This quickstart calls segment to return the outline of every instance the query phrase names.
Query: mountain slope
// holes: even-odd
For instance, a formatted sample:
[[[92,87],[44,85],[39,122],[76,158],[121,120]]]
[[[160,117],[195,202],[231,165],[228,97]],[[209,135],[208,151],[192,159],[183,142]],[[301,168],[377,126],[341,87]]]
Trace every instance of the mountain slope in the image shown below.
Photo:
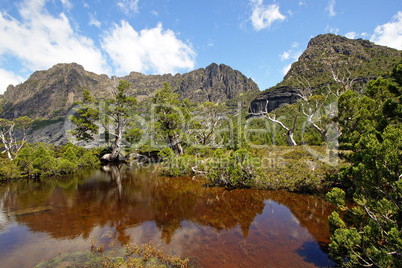
[[[352,40],[345,37],[332,34],[324,34],[311,39],[305,51],[299,58],[297,62],[293,63],[290,69],[284,78],[282,82],[275,86],[266,90],[260,94],[251,102],[250,111],[257,112],[264,110],[266,106],[267,100],[272,103],[275,100],[275,104],[269,105],[268,112],[287,104],[294,103],[298,98],[297,94],[302,88],[301,81],[305,84],[308,82],[311,88],[318,88],[328,84],[334,84],[333,72],[342,77],[363,81],[389,75],[382,70],[388,70],[400,59],[401,51],[383,46],[379,46],[369,41],[361,39]],[[282,97],[285,91],[287,96]]]
[[[74,102],[80,100],[82,91],[87,88],[90,92],[99,97],[105,97],[108,93],[107,88],[114,85],[107,75],[98,75],[87,71],[80,65],[73,63],[71,64],[57,64],[50,69],[45,71],[38,71],[32,74],[28,80],[20,85],[14,86],[10,85],[4,95],[4,99],[6,103],[3,107],[3,111],[0,117],[11,119],[26,115],[32,118],[44,118],[49,119],[65,115],[74,104]]]

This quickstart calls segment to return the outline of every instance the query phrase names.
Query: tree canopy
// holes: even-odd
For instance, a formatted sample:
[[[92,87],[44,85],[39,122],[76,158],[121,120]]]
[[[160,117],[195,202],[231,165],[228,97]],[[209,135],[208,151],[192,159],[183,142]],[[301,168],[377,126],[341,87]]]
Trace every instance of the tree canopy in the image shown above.
[[[76,109],[77,115],[70,116],[70,119],[76,126],[72,133],[78,140],[83,140],[87,141],[93,139],[93,135],[99,132],[99,126],[102,126],[107,137],[112,137],[111,144],[111,153],[107,155],[104,159],[110,161],[114,161],[118,159],[122,145],[122,141],[125,130],[131,119],[132,111],[137,103],[137,100],[133,97],[126,95],[131,85],[128,81],[120,80],[116,88],[111,90],[112,98],[107,99],[105,102],[97,102],[90,94],[88,90],[84,90],[83,95],[83,102],[76,102],[81,107]]]
[[[339,97],[339,114],[338,121],[342,134],[339,140],[341,149],[345,150],[344,157],[348,164],[340,170],[340,178],[345,186],[349,187],[348,194],[352,195],[355,206],[350,207],[346,205],[346,196],[344,191],[338,188],[333,189],[327,196],[328,200],[338,207],[339,211],[334,211],[331,215],[329,221],[332,235],[329,250],[331,256],[339,265],[353,267],[402,267],[402,261],[402,145],[402,105],[401,62],[391,72],[393,81],[382,78],[370,82],[365,93],[361,94],[348,90]]]

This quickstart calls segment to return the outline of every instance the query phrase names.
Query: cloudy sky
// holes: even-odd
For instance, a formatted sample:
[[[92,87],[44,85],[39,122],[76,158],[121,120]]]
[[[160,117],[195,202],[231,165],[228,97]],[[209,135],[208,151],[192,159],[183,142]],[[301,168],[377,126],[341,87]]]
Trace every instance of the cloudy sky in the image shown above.
[[[5,91],[9,84],[17,84],[26,80],[34,71],[47,69],[58,63],[78,62],[87,70],[100,74],[123,76],[135,71],[147,74],[182,73],[207,66],[213,62],[226,64],[254,79],[261,91],[280,82],[292,63],[301,55],[311,38],[320,34],[331,32],[351,38],[364,38],[379,44],[402,49],[402,2],[398,0],[276,0],[116,0],[112,1],[90,0],[0,0],[0,94]]]

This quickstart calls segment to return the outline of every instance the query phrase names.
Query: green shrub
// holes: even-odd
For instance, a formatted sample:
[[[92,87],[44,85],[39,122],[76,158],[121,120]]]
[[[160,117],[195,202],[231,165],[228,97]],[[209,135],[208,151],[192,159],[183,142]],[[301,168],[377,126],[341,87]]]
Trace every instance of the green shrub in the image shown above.
[[[56,161],[55,160],[51,155],[49,151],[45,149],[41,144],[38,149],[32,154],[32,165],[34,169],[33,173],[37,176],[44,175],[44,176],[48,176],[54,174],[54,169],[56,165]]]
[[[100,166],[100,161],[98,157],[91,151],[86,151],[82,157],[78,160],[78,165],[83,168],[96,168]]]
[[[72,173],[78,169],[78,165],[77,164],[70,161],[66,159],[61,159],[58,165],[57,166],[56,171],[57,173],[66,174]]]
[[[77,164],[78,160],[78,159],[75,153],[74,152],[72,147],[69,148],[65,151],[63,155],[63,159],[67,160],[72,163]]]
[[[0,163],[0,180],[10,180],[20,178],[22,177],[20,173],[19,171],[18,173],[18,168],[15,163],[15,161],[4,161]]]

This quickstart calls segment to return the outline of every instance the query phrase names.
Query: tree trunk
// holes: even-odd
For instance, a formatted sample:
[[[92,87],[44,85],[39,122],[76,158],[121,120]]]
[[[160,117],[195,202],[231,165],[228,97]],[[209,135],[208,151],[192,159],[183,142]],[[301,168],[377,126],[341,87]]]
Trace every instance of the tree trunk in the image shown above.
[[[116,135],[115,140],[112,145],[112,154],[111,152],[109,161],[115,161],[119,159],[120,151],[122,146],[121,143],[123,133],[123,129],[122,128],[123,124],[121,124],[120,120],[119,120],[116,131]]]
[[[114,161],[118,160],[120,152],[121,146],[121,141],[120,137],[116,137],[116,138],[112,145],[112,154],[111,152],[109,161]]]
[[[297,144],[294,139],[293,136],[293,130],[289,130],[288,132],[289,144],[291,146],[296,146]]]

